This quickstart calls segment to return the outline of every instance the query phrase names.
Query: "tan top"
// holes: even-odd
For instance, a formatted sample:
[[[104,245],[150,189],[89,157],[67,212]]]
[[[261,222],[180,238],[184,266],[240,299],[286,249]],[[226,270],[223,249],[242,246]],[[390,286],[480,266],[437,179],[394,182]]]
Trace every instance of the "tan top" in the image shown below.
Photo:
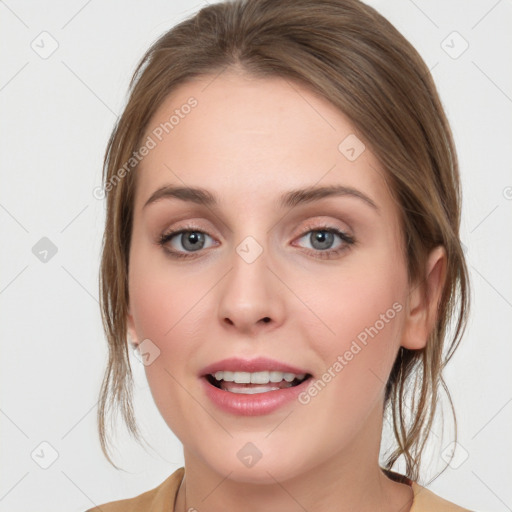
[[[163,482],[155,488],[133,498],[110,502],[88,510],[88,512],[174,512],[174,506],[178,490],[184,474],[184,466],[174,472]],[[409,512],[470,512],[469,510],[458,506],[440,497],[429,490],[410,480],[402,475],[386,471],[386,473],[394,479],[399,480],[412,486],[414,497],[413,504]]]

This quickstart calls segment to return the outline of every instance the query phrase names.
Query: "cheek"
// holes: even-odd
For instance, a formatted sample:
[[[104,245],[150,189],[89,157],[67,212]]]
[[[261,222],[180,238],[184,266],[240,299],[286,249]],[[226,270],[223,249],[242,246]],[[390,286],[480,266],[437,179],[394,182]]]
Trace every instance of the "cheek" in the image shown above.
[[[196,280],[184,277],[178,268],[174,268],[163,259],[148,255],[141,251],[140,253],[134,252],[131,261],[129,290],[131,311],[133,315],[138,336],[151,339],[157,344],[172,339],[173,335],[189,321],[188,312],[193,310],[200,300],[204,287]]]
[[[305,301],[321,320],[313,330],[312,325],[301,330],[307,333],[315,354],[319,355],[324,365],[320,375],[316,375],[316,380],[299,399],[308,415],[311,431],[322,431],[328,439],[349,439],[365,427],[368,416],[383,398],[384,389],[399,346],[404,318],[403,294],[406,276],[404,270],[391,263],[385,272],[382,265],[364,265],[359,269],[353,268],[337,276],[332,273],[324,278],[317,276],[302,281],[300,293],[307,294],[314,280],[317,293],[308,295]]]
[[[206,322],[215,314],[208,292],[218,278],[207,276],[195,279],[163,259],[152,257],[142,251],[131,254],[130,283],[130,307],[133,317],[138,340],[149,339],[157,348],[158,356],[151,365],[145,367],[147,377],[156,399],[160,389],[164,389],[166,394],[176,383],[171,376],[176,376],[180,383],[194,379],[196,370],[192,367],[193,360],[192,356],[205,342],[204,330]]]
[[[130,304],[138,340],[149,339],[157,348],[158,355],[144,368],[146,376],[154,401],[162,416],[172,430],[182,437],[186,435],[186,430],[183,426],[194,422],[200,412],[192,406],[189,394],[183,390],[193,390],[195,375],[191,363],[193,359],[192,355],[197,349],[202,339],[198,331],[206,315],[212,315],[205,308],[207,304],[202,298],[208,289],[204,282],[188,278],[178,271],[171,271],[170,266],[164,266],[153,260],[152,265],[144,262],[151,261],[142,254],[133,254],[131,261],[130,290]]]
[[[360,261],[355,265],[336,273],[331,272],[302,278],[297,293],[315,314],[315,333],[313,336],[313,325],[305,326],[305,332],[310,332],[310,339],[316,353],[320,355],[327,368],[336,362],[339,355],[343,356],[347,367],[355,367],[366,370],[354,372],[355,385],[364,378],[379,378],[385,382],[400,342],[404,319],[404,308],[403,299],[406,286],[406,270],[399,265],[393,264],[392,258],[377,264],[376,260],[366,262]],[[377,377],[371,377],[369,370],[373,371]]]

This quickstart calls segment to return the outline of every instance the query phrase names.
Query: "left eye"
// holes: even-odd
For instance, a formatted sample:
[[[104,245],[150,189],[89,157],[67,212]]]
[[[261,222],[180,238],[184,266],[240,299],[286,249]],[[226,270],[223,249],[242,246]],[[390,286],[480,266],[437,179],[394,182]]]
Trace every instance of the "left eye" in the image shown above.
[[[318,229],[311,230],[304,234],[299,240],[303,240],[304,239],[311,244],[311,248],[318,251],[327,251],[331,250],[336,251],[341,246],[352,243],[352,239],[345,233],[335,228],[316,228]],[[336,237],[337,237],[341,240],[337,247],[332,247]]]

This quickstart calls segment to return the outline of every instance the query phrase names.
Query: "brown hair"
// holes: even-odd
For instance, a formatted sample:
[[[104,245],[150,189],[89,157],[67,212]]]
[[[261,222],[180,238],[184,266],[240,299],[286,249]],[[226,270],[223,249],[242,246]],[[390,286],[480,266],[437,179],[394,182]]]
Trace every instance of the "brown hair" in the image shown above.
[[[420,281],[428,253],[436,246],[443,245],[447,255],[447,277],[438,309],[438,320],[423,350],[400,349],[386,385],[385,405],[391,413],[396,447],[386,461],[385,468],[390,469],[401,455],[405,458],[407,477],[417,481],[422,452],[432,426],[441,386],[446,391],[454,418],[455,438],[458,432],[454,408],[442,376],[442,370],[457,348],[465,329],[469,306],[469,284],[466,265],[459,238],[461,196],[457,158],[451,132],[430,72],[416,50],[390,23],[372,8],[356,0],[239,0],[210,5],[168,31],[149,48],[137,67],[131,81],[128,102],[111,135],[105,155],[103,175],[107,206],[100,275],[100,294],[102,319],[109,346],[109,358],[100,393],[98,422],[102,451],[111,463],[105,421],[107,415],[120,409],[130,433],[140,440],[132,404],[132,378],[127,341],[128,271],[136,172],[127,172],[125,166],[139,146],[150,119],[169,93],[186,81],[202,75],[216,75],[227,69],[240,69],[254,77],[280,77],[304,85],[325,98],[347,116],[381,163],[392,193],[400,207],[410,283]],[[446,351],[443,344],[451,326],[453,331]],[[412,409],[409,420],[405,410],[407,406]],[[407,392],[412,400],[408,406]]]

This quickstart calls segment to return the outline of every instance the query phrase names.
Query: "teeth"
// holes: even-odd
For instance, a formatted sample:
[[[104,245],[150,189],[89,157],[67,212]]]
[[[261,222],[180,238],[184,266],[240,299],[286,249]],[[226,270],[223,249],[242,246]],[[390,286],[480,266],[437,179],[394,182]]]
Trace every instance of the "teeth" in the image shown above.
[[[276,383],[284,380],[287,382],[291,382],[295,379],[303,380],[306,374],[297,374],[275,371],[265,371],[249,373],[250,372],[240,372],[218,371],[213,375],[217,381],[223,380],[227,382],[233,382],[243,384],[268,384],[269,382]]]
[[[229,389],[229,391],[233,393],[244,394],[258,394],[267,392],[272,391],[277,391],[281,389],[281,388],[273,386],[269,386],[265,387],[251,388],[235,389]]]

